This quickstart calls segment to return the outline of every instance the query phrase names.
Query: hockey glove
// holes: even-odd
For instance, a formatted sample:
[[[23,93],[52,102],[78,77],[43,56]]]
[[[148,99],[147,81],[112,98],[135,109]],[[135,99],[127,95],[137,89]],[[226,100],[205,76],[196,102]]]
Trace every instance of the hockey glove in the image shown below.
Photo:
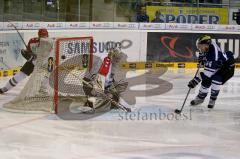
[[[27,50],[22,49],[21,52],[22,56],[27,60],[29,60],[30,59],[32,55],[31,56],[32,52]]]
[[[188,87],[191,88],[195,88],[201,81],[202,80],[198,77],[194,77],[190,82],[189,80]]]

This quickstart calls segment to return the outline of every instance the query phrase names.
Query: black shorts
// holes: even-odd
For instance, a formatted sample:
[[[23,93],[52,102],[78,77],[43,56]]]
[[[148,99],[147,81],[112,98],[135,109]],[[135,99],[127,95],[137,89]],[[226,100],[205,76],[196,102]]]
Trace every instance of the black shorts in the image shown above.
[[[22,72],[29,76],[33,71],[34,70],[34,66],[32,62],[27,61],[20,70]]]

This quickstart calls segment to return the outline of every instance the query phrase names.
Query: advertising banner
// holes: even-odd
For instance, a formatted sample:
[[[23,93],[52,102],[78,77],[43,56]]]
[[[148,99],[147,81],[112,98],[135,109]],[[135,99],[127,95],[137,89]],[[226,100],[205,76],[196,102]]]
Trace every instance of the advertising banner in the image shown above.
[[[145,30],[150,30],[148,29],[157,30],[164,30],[166,28],[165,23],[140,23],[140,29]]]
[[[16,33],[0,33],[0,70],[4,70],[8,69],[15,68],[22,65],[24,61],[24,60],[20,52],[21,49],[24,48],[24,45],[21,40],[18,34]],[[22,34],[21,34],[22,36],[24,35]]]
[[[235,32],[239,31],[238,30],[238,26],[236,25],[219,25],[218,28],[219,32],[221,30],[222,31]]]
[[[155,31],[157,30],[151,31],[143,30],[145,31],[119,30],[115,29],[109,30],[102,29],[96,30],[88,30],[86,29],[82,30],[75,29],[66,31],[60,30],[50,30],[48,35],[52,38],[63,37],[81,37],[92,36],[94,40],[93,47],[93,54],[102,58],[107,56],[108,45],[121,46],[122,51],[128,56],[127,61],[131,62],[192,62],[197,60],[195,53],[196,49],[195,42],[198,37],[203,34],[201,30],[192,32],[191,30],[187,32],[185,31],[175,31],[173,32],[169,30],[167,32],[163,30]],[[22,57],[19,50],[24,47],[19,37],[15,31],[9,31],[5,32],[0,32],[0,54],[1,68],[3,69],[14,68],[22,65],[24,61],[21,63]],[[205,32],[204,34],[210,35],[218,44],[224,51],[229,50],[234,52],[234,55],[237,60],[240,61],[240,57],[239,53],[240,49],[240,37],[238,32],[234,33],[222,31],[223,32],[219,33],[212,31],[208,31],[209,33]],[[26,43],[30,38],[37,36],[37,30],[29,30],[27,31],[21,31],[21,34],[24,34],[24,39]]]
[[[192,29],[192,25],[177,23],[166,23],[166,29],[169,30],[191,30]]]
[[[101,57],[102,58],[106,57],[107,53],[107,46],[108,44],[112,45],[116,45],[117,47],[121,45],[122,50],[128,57],[127,61],[142,61],[146,60],[146,37],[147,33],[134,32],[124,31],[114,32],[113,30],[109,35],[109,32],[103,31],[98,31],[96,32],[92,32],[92,36],[94,37],[94,42],[93,51],[96,55]],[[142,54],[145,53],[144,55]]]
[[[139,28],[139,23],[135,23],[123,22],[114,22],[114,28],[119,29],[126,29],[130,30],[134,29],[135,30]]]
[[[15,30],[13,26],[13,25],[18,29],[22,29],[22,22],[10,22],[12,23],[8,22],[4,22],[3,25],[4,30]]]
[[[43,27],[49,29],[65,29],[65,22],[44,22],[46,23],[42,23],[44,24]]]
[[[113,22],[94,22],[90,23],[90,28],[95,29],[104,29],[105,27],[105,29],[109,28],[113,28],[114,24],[113,26]]]
[[[6,22],[0,22],[0,30],[4,30],[7,31],[11,30],[15,30],[12,24],[16,26],[19,30],[37,30],[40,28],[46,28],[50,30],[55,30],[55,31],[59,30],[88,29],[94,31],[96,30],[94,29],[103,30],[111,29],[128,30],[181,30],[185,30],[190,31],[188,30],[199,31],[212,31],[219,32],[223,31],[234,32],[238,32],[240,29],[240,25],[235,25],[235,21],[231,21],[232,25],[224,24],[226,25],[212,24],[198,24],[190,23],[192,24],[186,23],[175,23],[176,21],[172,20],[174,21],[168,21],[168,23],[139,23],[117,22],[10,22],[12,23]]]
[[[147,61],[162,62],[192,62],[197,60],[196,52],[197,50],[195,42],[199,36],[204,35],[200,33],[174,33],[149,32],[147,38]],[[217,43],[223,51],[232,51],[234,52],[234,56],[239,62],[240,58],[239,54],[240,48],[240,38],[238,34],[206,34],[211,36]]]
[[[193,24],[192,26],[192,30],[202,31],[200,30],[205,31],[211,31],[209,30],[215,31],[219,29],[217,28],[221,25],[217,25],[205,24]]]
[[[65,27],[71,29],[88,29],[89,27],[89,22],[65,22]]]
[[[22,22],[23,29],[37,29],[42,28],[42,24],[44,23],[41,22]]]
[[[160,18],[166,23],[178,23],[205,24],[228,24],[228,9],[226,8],[204,8],[184,7],[176,7],[158,6],[147,6],[147,13],[149,16],[149,20],[151,21],[154,19],[155,15],[161,13]]]
[[[240,9],[238,8],[231,8],[229,12],[229,24],[234,25],[238,25],[236,22],[236,20],[234,20],[233,15],[234,12],[240,12]]]
[[[147,33],[145,32],[132,31],[124,30],[92,30],[69,30],[67,31],[58,30],[54,31],[50,31],[50,37],[85,37],[92,36],[94,41],[93,46],[93,54],[102,58],[106,57],[107,55],[107,49],[108,45],[116,45],[117,47],[121,45],[121,48],[124,53],[128,55],[128,61],[146,61],[146,53]],[[25,35],[25,39],[23,40],[27,41],[32,37],[36,36],[37,31],[33,31],[31,32],[27,32],[23,35]]]

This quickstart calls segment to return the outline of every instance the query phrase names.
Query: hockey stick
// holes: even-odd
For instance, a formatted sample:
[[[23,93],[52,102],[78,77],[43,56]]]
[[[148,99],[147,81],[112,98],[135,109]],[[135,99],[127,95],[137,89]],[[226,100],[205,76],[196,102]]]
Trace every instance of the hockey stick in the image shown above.
[[[11,27],[15,27],[14,28],[17,32],[19,36],[24,44],[27,50],[28,47],[20,33],[15,25],[9,21],[7,22],[13,26]],[[26,57],[24,56],[27,56],[22,53],[22,56],[27,59],[27,61],[31,61],[35,59],[36,59],[36,55],[35,54],[31,52],[31,56],[30,54],[31,58],[30,56],[28,60]]]
[[[126,107],[120,103],[115,101],[110,97],[106,95],[105,94],[101,89],[95,89],[96,91],[97,92],[101,94],[105,99],[110,101],[112,103],[116,105],[117,107],[126,112],[131,112],[131,109]],[[64,66],[59,66],[61,67],[67,71],[76,78],[87,85],[87,86],[91,88],[92,86],[90,83],[81,78],[76,75],[77,74],[71,73],[71,71],[69,69]]]
[[[14,24],[9,21],[7,22],[12,25],[12,27],[16,30],[18,34],[25,46],[27,49],[27,46],[23,38],[19,32],[17,28]]]
[[[183,103],[181,109],[179,110],[180,109],[175,109],[175,111],[173,111],[177,114],[180,114],[182,111],[185,105],[187,99],[192,88],[189,88],[189,89]],[[195,77],[196,77],[200,69],[200,63],[198,67],[198,68],[194,76]]]

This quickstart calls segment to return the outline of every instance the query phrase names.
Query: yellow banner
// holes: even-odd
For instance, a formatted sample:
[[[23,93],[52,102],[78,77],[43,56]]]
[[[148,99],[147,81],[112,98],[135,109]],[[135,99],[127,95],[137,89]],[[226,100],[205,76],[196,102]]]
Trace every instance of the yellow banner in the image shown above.
[[[147,13],[149,16],[150,23],[152,21],[157,21],[153,19],[157,16],[154,15],[160,16],[160,19],[167,23],[191,23],[196,24],[194,23],[203,24],[228,24],[228,8],[203,8],[183,7],[178,7],[158,6],[147,6]]]
[[[121,66],[122,69],[136,70],[149,69],[158,69],[162,67],[172,68],[173,69],[180,68],[184,68],[189,69],[196,68],[198,67],[198,63],[194,62],[124,62],[126,63],[122,63]],[[0,77],[3,77],[12,76],[19,72],[20,70],[20,68],[15,68],[17,69],[9,70],[0,70]],[[236,63],[235,66],[236,69],[240,69],[240,63]]]

